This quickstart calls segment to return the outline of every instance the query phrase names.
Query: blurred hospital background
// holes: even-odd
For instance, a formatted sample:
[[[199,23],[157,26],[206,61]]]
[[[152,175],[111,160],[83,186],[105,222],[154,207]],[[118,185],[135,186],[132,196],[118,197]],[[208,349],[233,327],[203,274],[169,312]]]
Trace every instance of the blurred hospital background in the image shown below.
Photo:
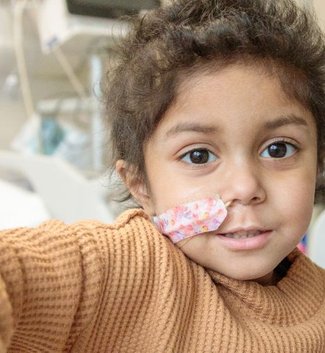
[[[162,5],[165,0],[0,0],[0,229],[21,226],[34,226],[50,218],[60,219],[68,223],[84,219],[95,219],[110,223],[121,211],[121,205],[114,200],[114,176],[108,170],[109,153],[104,113],[101,80],[108,70],[108,64],[114,61],[116,43],[128,32],[127,24],[121,20],[121,16],[146,11]],[[325,217],[324,204],[318,203],[315,208],[312,224],[300,247],[316,262],[325,268]],[[314,8],[321,25],[325,30],[325,0],[297,0],[303,6]]]

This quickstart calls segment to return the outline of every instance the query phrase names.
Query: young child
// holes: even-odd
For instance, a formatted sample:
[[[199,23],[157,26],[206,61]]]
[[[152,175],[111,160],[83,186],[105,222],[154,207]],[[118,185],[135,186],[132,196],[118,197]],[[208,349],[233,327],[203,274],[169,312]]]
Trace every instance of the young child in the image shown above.
[[[324,170],[325,62],[324,37],[311,16],[301,10],[290,0],[179,0],[133,21],[130,35],[122,45],[119,65],[110,76],[107,97],[116,169],[140,207],[124,212],[113,225],[87,221],[66,225],[58,221],[47,222],[34,229],[7,230],[0,235],[0,352],[113,352],[120,353],[143,352],[180,352],[325,353],[325,273],[295,248],[307,229],[313,208],[316,185]]]

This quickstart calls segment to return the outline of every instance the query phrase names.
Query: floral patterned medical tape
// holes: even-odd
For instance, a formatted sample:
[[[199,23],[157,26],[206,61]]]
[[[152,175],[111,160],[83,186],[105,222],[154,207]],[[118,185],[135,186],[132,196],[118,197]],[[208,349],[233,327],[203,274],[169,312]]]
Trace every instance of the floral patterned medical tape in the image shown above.
[[[227,215],[227,210],[223,201],[219,198],[213,197],[203,199],[183,204],[167,210],[167,211],[157,216],[153,216],[153,221],[160,232],[170,238],[174,244],[182,240],[202,233],[209,232],[217,230],[226,217]]]

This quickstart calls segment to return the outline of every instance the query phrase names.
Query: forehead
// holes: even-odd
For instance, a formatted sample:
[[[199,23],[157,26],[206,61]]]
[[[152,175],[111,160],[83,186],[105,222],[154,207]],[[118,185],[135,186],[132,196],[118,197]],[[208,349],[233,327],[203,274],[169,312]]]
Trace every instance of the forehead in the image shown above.
[[[256,104],[259,99],[268,97],[278,104],[282,104],[292,100],[290,96],[284,91],[283,86],[276,73],[273,69],[268,70],[264,64],[249,65],[239,64],[235,64],[213,70],[200,71],[194,72],[191,75],[182,77],[176,92],[175,107],[182,108],[199,98],[203,100],[200,105],[204,108],[203,102],[210,99],[213,96],[216,105],[221,107],[223,102],[228,103],[229,100],[239,102],[244,100],[246,104]]]
[[[239,65],[232,65],[220,70],[213,71],[197,72],[187,77],[183,76],[177,91],[176,98],[158,126],[159,134],[168,134],[173,131],[175,125],[184,124],[195,126],[204,125],[219,131],[225,127],[235,128],[243,124],[249,124],[253,128],[284,116],[295,116],[306,120],[310,126],[314,126],[314,120],[311,114],[302,104],[285,93],[277,75],[272,75],[272,71],[267,71],[263,66]]]

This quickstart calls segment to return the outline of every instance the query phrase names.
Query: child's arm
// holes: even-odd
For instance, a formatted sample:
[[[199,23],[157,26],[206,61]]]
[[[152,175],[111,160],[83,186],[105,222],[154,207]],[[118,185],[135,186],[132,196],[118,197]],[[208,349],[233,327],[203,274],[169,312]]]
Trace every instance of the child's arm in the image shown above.
[[[5,352],[9,344],[11,349],[21,351],[28,347],[34,351],[59,351],[68,350],[73,343],[75,339],[90,321],[96,309],[102,285],[102,266],[97,245],[93,235],[81,226],[67,226],[60,222],[51,221],[35,229],[19,229],[0,232],[0,353]]]

